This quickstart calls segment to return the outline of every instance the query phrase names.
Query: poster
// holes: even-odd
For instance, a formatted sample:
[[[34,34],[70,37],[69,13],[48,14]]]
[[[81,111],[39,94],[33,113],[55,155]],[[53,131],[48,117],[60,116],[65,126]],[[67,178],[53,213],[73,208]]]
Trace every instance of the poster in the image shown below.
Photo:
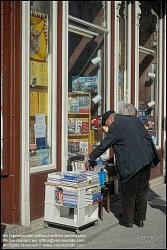
[[[30,73],[31,71],[30,78],[30,85],[32,85],[32,87],[39,86],[48,86],[48,63],[46,62],[40,62],[31,60],[30,67]]]
[[[46,61],[47,56],[48,44],[48,20],[47,15],[37,12],[35,12],[31,11],[31,24],[30,41],[31,59],[33,60],[42,61]]]

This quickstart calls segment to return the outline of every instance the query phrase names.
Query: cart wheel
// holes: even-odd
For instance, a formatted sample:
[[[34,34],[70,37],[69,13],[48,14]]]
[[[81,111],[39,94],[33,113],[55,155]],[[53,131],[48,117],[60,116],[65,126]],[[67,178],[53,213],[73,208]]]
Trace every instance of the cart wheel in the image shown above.
[[[75,231],[77,235],[80,235],[80,231],[81,230],[77,229]]]
[[[44,222],[44,228],[49,228],[49,227],[47,222]]]
[[[99,220],[95,221],[94,225],[97,227],[98,225],[98,221]]]

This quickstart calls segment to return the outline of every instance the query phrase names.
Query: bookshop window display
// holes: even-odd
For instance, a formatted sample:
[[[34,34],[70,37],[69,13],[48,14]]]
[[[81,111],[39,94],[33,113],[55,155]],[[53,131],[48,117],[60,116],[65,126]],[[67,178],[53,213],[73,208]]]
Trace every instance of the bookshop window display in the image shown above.
[[[105,92],[106,94],[105,67],[106,39],[108,31],[106,28],[105,5],[104,1],[95,1],[97,2],[87,1],[83,3],[80,1],[70,1],[69,3],[68,54],[69,63],[68,80],[68,162],[68,169],[83,169],[79,161],[83,160],[101,140],[103,138],[103,134],[101,126],[101,116],[105,109]],[[77,161],[77,166],[71,166],[71,163],[75,160]],[[84,8],[84,12],[80,9],[83,4]]]
[[[46,1],[31,1],[30,4],[30,61],[29,94],[30,92],[29,101],[29,137],[30,163],[30,167],[42,166],[50,164],[52,159],[51,154],[52,150],[51,131],[51,97],[50,93],[52,88],[51,83],[49,72],[51,61],[51,46],[50,42],[51,30],[50,20],[51,12],[51,3]]]
[[[150,133],[151,134],[155,144],[157,145],[159,144],[158,139],[158,104],[159,100],[158,95],[159,95],[158,91],[159,87],[158,88],[159,81],[158,77],[158,73],[159,64],[158,66],[159,58],[159,27],[160,7],[158,3],[152,3],[145,1],[140,4],[141,10],[140,24],[139,39],[139,46],[140,44],[139,51],[139,116]]]

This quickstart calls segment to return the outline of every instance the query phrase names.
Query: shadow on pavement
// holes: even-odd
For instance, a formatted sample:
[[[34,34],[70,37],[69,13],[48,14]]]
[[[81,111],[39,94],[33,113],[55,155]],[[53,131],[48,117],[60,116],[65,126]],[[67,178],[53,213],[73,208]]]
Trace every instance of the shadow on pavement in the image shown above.
[[[157,193],[150,189],[149,188],[148,197],[148,206],[149,204],[152,208],[159,209],[161,211],[166,215],[166,201],[165,201],[161,198],[160,197]]]
[[[112,202],[111,200],[110,207],[110,212],[119,220],[120,219],[119,215],[122,214],[122,210],[121,199],[119,199],[117,200]]]
[[[151,189],[149,189],[148,192],[148,205],[155,209],[159,209],[161,211],[166,215],[166,201],[162,199],[160,195],[159,195]],[[112,214],[113,212],[113,214],[119,221],[120,217],[118,216],[122,213],[121,196],[120,198],[114,201],[111,201],[110,204],[110,210]],[[104,204],[104,208],[107,212],[106,206]]]

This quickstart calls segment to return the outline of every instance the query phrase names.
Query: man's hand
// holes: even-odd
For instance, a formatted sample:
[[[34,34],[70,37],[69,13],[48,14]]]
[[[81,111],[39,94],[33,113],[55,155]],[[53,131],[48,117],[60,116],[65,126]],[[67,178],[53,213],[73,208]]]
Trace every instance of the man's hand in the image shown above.
[[[85,163],[86,169],[87,170],[93,171],[94,170],[94,166],[97,165],[96,161],[92,161],[89,159],[85,159]]]
[[[91,165],[90,162],[90,160],[89,159],[85,159],[85,166],[86,170],[89,170]]]

